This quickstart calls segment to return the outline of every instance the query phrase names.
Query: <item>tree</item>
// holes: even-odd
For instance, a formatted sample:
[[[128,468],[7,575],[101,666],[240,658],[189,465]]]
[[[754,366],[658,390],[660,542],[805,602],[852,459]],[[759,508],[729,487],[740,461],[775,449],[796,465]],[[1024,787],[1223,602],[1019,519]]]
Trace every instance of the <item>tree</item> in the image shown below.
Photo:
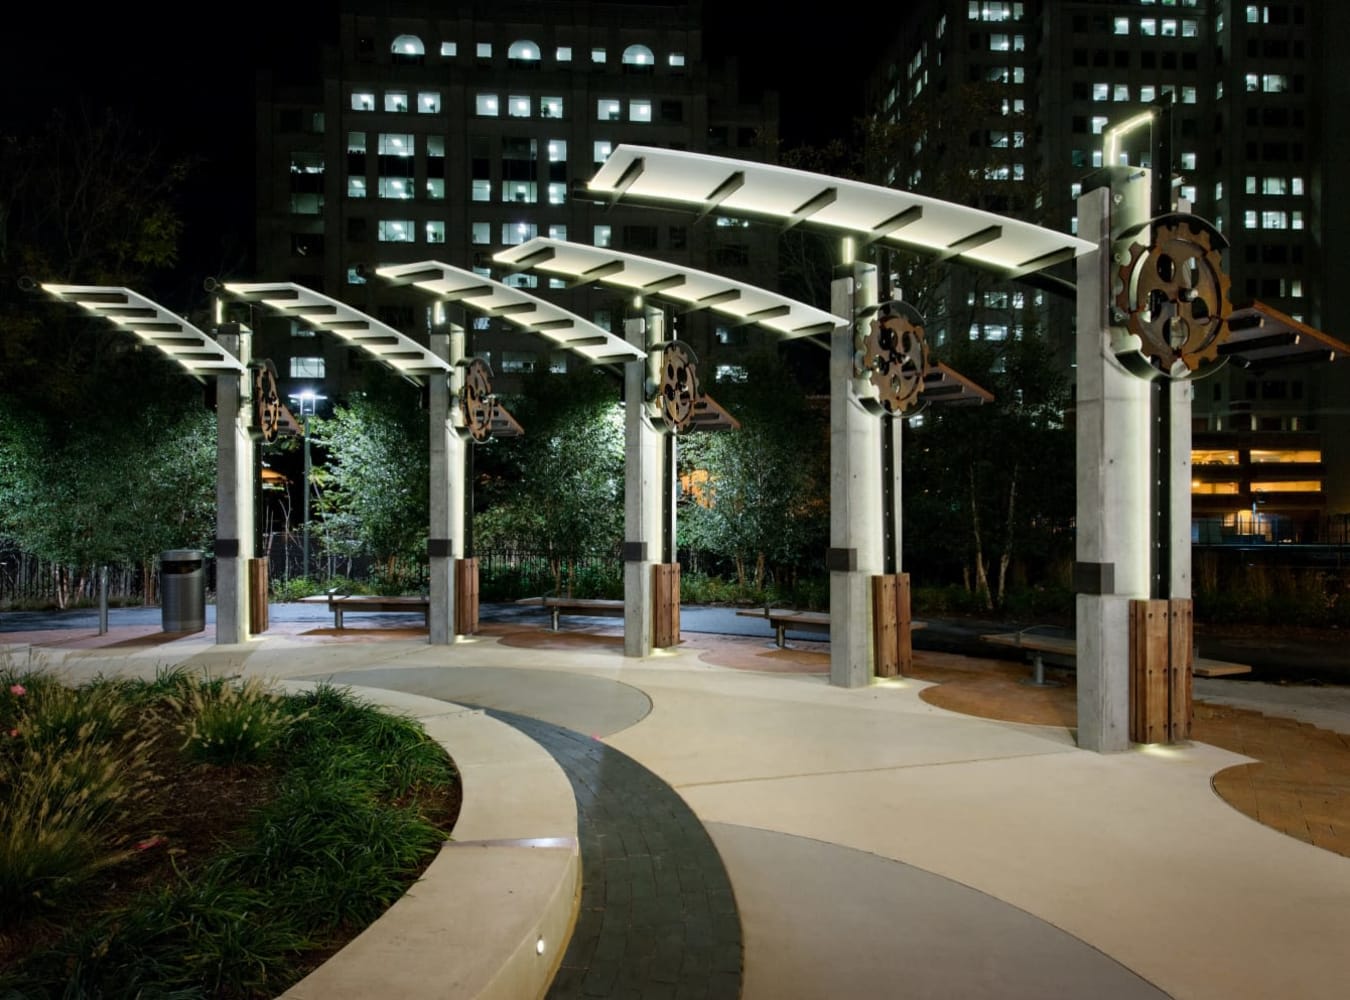
[[[15,541],[22,549],[52,564],[57,605],[63,608],[98,566],[114,563],[139,563],[147,576],[160,550],[208,545],[215,532],[215,417],[198,406],[180,410],[171,401],[118,420],[55,422],[6,398],[0,401],[0,534]]]
[[[140,367],[132,337],[66,306],[18,290],[19,277],[48,282],[126,286],[144,290],[176,263],[182,225],[174,199],[189,168],[187,161],[166,161],[157,144],[136,130],[129,122],[110,113],[100,118],[55,114],[37,136],[0,136],[0,391],[59,413],[88,412],[85,403],[98,383],[129,378],[129,369]]]
[[[327,452],[327,461],[315,464],[311,480],[319,495],[320,537],[329,552],[349,556],[363,551],[383,563],[382,576],[391,586],[403,589],[411,578],[420,579],[429,527],[429,469],[427,415],[405,385],[386,379],[374,379],[365,393],[357,394],[335,408],[332,418],[312,420],[310,441]]]
[[[546,556],[553,577],[555,593],[572,592],[578,560],[597,555],[615,556],[623,534],[625,448],[623,418],[615,381],[603,371],[589,370],[558,375],[540,371],[526,377],[522,393],[505,401],[526,431],[522,437],[494,442],[477,452],[478,498],[483,510],[474,527],[482,546],[506,546]]]
[[[922,423],[907,430],[903,461],[905,518],[904,535],[907,564],[940,577],[958,575],[968,589],[982,595],[988,609],[1004,602],[1015,560],[1041,560],[1041,572],[1071,549],[1074,508],[1074,439],[1061,417],[1069,402],[1069,388],[1042,340],[1030,337],[1001,345],[973,342],[951,353],[951,365],[994,393],[994,403],[976,407],[935,407],[924,413]]]
[[[741,430],[691,435],[681,440],[681,474],[700,484],[697,493],[689,489],[680,507],[680,536],[682,545],[732,559],[739,585],[762,588],[771,574],[783,580],[822,559],[828,535],[828,414],[807,399],[776,354],[747,359],[745,381],[716,386],[718,401],[742,423]]]

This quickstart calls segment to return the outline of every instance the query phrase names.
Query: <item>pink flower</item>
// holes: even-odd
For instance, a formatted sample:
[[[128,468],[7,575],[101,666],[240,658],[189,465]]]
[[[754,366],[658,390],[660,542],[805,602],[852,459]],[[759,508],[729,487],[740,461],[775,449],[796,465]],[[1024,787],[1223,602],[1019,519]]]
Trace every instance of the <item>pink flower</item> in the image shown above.
[[[9,737],[14,738],[18,738],[19,734],[19,730],[16,728],[11,728],[8,733]]]
[[[9,693],[17,697],[23,697],[26,693],[26,689],[23,685],[15,683],[11,685],[9,689]]]
[[[135,846],[136,851],[144,851],[161,845],[167,843],[167,838],[159,835],[155,835],[147,839],[139,842]]]

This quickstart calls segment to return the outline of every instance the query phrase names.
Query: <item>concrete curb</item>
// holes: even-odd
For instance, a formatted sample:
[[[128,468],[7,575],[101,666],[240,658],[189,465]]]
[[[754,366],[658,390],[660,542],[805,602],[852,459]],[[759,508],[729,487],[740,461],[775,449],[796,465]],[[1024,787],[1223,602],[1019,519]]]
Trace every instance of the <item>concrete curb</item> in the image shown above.
[[[446,844],[420,880],[382,916],[330,960],[282,995],[291,1000],[341,1000],[371,997],[508,1000],[543,996],[551,983],[572,931],[580,903],[581,873],[575,801],[568,779],[548,752],[516,730],[481,713],[439,700],[369,688],[351,687],[353,694],[382,708],[417,719],[454,757],[464,784],[464,800],[454,839]],[[312,683],[287,681],[280,684],[291,692],[312,688]]]

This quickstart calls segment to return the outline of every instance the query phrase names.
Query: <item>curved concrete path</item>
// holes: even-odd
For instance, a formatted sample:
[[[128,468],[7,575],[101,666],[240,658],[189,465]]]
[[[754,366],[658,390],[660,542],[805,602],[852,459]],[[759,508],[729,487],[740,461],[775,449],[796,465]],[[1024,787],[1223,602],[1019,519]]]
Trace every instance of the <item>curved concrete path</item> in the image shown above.
[[[269,676],[341,676],[380,685],[380,671],[428,693],[457,672],[487,705],[495,690],[519,708],[563,714],[574,732],[598,736],[674,788],[713,836],[740,907],[744,938],[743,994],[746,998],[1084,995],[1213,998],[1341,996],[1350,973],[1350,860],[1268,830],[1225,805],[1209,788],[1212,774],[1247,758],[1200,744],[1107,755],[1079,751],[1064,729],[1015,725],[955,715],[922,702],[918,680],[889,681],[858,690],[831,689],[820,676],[729,671],[702,662],[693,637],[679,652],[630,662],[616,652],[520,649],[487,638],[439,649],[419,641],[317,646],[297,638],[266,639],[228,650],[185,639],[152,649],[61,658],[77,676],[116,661],[127,669],[152,670],[155,663],[184,662]],[[641,716],[637,691],[651,701]]]

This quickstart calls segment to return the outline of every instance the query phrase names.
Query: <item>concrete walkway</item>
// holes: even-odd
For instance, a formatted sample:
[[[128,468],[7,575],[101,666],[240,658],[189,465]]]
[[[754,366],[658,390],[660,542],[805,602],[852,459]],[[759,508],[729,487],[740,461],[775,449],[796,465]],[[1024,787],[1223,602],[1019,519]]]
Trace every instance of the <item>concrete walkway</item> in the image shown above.
[[[743,944],[741,996],[748,998],[1001,997],[1341,998],[1350,977],[1350,860],[1265,828],[1226,805],[1211,789],[1211,775],[1247,758],[1199,743],[1103,756],[1076,749],[1067,728],[1004,723],[958,715],[922,701],[923,681],[895,679],[858,690],[831,689],[821,675],[724,669],[700,659],[699,637],[690,635],[679,651],[632,662],[612,647],[540,649],[483,636],[448,648],[432,648],[421,638],[331,642],[301,634],[271,636],[239,647],[216,647],[207,634],[152,645],[40,651],[39,658],[76,678],[180,664],[275,677],[337,680],[529,716],[612,747],[674,789],[710,834],[731,881]],[[615,973],[601,997],[650,995]],[[693,989],[654,995],[713,995]]]

